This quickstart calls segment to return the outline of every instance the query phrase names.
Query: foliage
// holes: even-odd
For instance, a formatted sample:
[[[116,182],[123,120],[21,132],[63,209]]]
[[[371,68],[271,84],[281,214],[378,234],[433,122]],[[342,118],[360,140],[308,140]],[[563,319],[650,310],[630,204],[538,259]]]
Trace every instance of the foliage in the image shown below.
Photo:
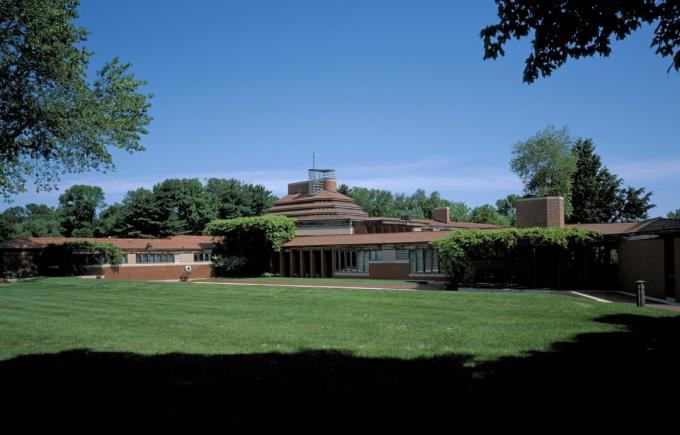
[[[656,205],[651,204],[651,198],[652,192],[646,192],[646,188],[636,188],[629,186],[621,191],[621,196],[623,204],[617,217],[617,221],[626,222],[639,220],[648,218],[648,211]]]
[[[509,220],[504,218],[500,216],[497,210],[494,206],[488,204],[484,204],[473,209],[471,218],[471,222],[487,224],[491,224],[501,226],[509,226]]]
[[[576,170],[572,178],[572,198],[573,212],[569,219],[571,222],[584,223],[612,222],[621,221],[632,221],[646,218],[648,210],[655,206],[650,204],[651,192],[646,193],[644,188],[637,189],[632,187],[622,188],[623,180],[601,165],[600,156],[596,153],[591,139],[578,139],[572,149],[572,153],[576,159]]]
[[[59,214],[64,235],[68,237],[73,236],[93,236],[98,209],[104,207],[104,194],[102,189],[97,186],[81,185],[73,185],[64,192],[59,198]]]
[[[484,42],[484,59],[494,59],[505,54],[504,45],[510,39],[520,39],[532,35],[532,53],[527,57],[524,72],[524,82],[531,83],[540,76],[546,77],[569,59],[597,55],[606,56],[610,55],[612,39],[622,40],[645,23],[657,23],[651,46],[656,49],[656,53],[664,57],[673,57],[672,68],[680,71],[680,6],[676,0],[656,0],[596,1],[564,0],[547,2],[526,0],[497,0],[499,22],[483,29],[480,35]]]
[[[24,237],[53,236],[60,236],[60,220],[57,211],[52,207],[46,205],[29,203],[25,207],[17,206],[11,207],[7,209],[0,214],[0,220],[2,227],[0,238],[7,240]]]
[[[209,214],[212,219],[230,219],[240,217],[257,216],[262,214],[271,207],[276,197],[262,185],[256,185],[245,183],[235,179],[226,179],[210,178],[205,186],[205,190],[209,209]]]
[[[201,182],[196,179],[167,179],[153,186],[153,194],[156,211],[159,221],[165,223],[159,232],[166,234],[199,234],[212,217],[209,215],[207,194]]]
[[[680,207],[679,209],[667,213],[667,218],[672,219],[676,219],[680,220]]]
[[[272,272],[272,261],[274,253],[279,252],[284,244],[295,237],[296,224],[294,219],[283,216],[259,216],[255,217],[242,217],[233,219],[212,221],[206,226],[204,234],[223,237],[222,241],[217,243],[214,252],[217,258],[213,262],[214,271],[219,275],[241,275],[257,276],[264,272]]]
[[[572,208],[571,203],[571,196],[572,176],[576,168],[575,164],[576,160],[571,153],[572,140],[566,127],[559,129],[549,126],[527,140],[516,143],[513,148],[513,157],[510,163],[511,168],[520,178],[524,184],[524,193],[528,196],[534,197],[547,196],[562,196],[565,200],[565,215],[570,217]]]
[[[521,229],[512,228],[495,231],[481,230],[476,229],[452,231],[450,235],[440,240],[432,242],[438,252],[440,268],[448,274],[451,286],[456,289],[459,284],[466,281],[471,276],[473,260],[483,258],[506,258],[512,254],[518,246],[552,247],[565,249],[576,245],[580,245],[600,239],[600,234],[594,231],[577,228],[535,228]]]
[[[516,218],[516,201],[522,197],[515,194],[511,194],[503,198],[496,201],[496,208],[498,213],[501,218],[505,219],[508,225],[514,225]]]
[[[92,81],[88,80],[89,59],[92,54],[85,46],[88,31],[76,25],[78,0],[7,0],[0,3],[0,192],[7,200],[11,195],[24,191],[27,177],[31,177],[38,190],[48,190],[54,188],[62,173],[90,170],[108,170],[114,167],[109,148],[113,147],[130,152],[141,151],[140,140],[152,118],[148,115],[150,95],[141,94],[138,89],[146,83],[135,79],[129,72],[130,65],[115,59],[105,64]]]
[[[436,190],[427,195],[423,189],[418,189],[411,195],[400,193],[394,194],[390,191],[378,189],[370,189],[362,187],[356,187],[349,188],[345,185],[341,185],[338,191],[349,196],[371,216],[394,217],[408,216],[414,218],[431,219],[433,209],[443,207],[449,207],[451,211],[451,219],[455,221],[469,222],[471,217],[471,210],[463,202],[453,202],[442,198]]]
[[[178,228],[177,223],[163,221],[156,204],[153,192],[143,187],[133,191],[128,191],[121,204],[115,204],[102,213],[106,219],[103,224],[108,231],[108,235],[122,237],[143,238],[164,237],[172,235]]]

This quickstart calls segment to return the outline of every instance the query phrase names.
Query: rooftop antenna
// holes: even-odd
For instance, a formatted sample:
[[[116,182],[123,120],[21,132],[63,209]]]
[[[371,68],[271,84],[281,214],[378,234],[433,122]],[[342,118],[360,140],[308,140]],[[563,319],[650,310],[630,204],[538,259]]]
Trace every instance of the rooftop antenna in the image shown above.
[[[317,153],[313,152],[313,164],[312,168],[315,169],[316,154]]]

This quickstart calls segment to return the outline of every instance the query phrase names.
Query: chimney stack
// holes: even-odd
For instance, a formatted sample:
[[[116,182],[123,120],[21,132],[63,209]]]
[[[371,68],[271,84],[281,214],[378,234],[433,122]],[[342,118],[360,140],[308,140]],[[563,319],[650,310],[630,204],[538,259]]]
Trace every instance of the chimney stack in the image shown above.
[[[448,207],[443,207],[439,208],[436,208],[432,210],[432,219],[439,222],[446,223],[448,223],[447,224],[451,222],[450,212],[450,208]]]
[[[544,227],[564,227],[564,198],[557,196],[551,196],[547,197],[529,198],[518,199],[515,204],[516,210],[516,222],[515,226],[519,228]]]

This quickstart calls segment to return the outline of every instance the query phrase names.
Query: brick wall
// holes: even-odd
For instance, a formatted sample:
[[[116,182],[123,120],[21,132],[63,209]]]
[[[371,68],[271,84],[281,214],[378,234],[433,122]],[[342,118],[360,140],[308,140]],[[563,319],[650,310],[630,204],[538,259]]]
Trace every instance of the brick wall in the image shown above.
[[[664,257],[664,242],[662,238],[655,239],[621,241],[619,245],[619,265],[618,269],[619,281],[619,286],[622,291],[633,292],[636,290],[635,280],[646,280],[646,295],[654,297],[661,298],[665,298]]]
[[[184,270],[185,265],[177,265],[127,266],[123,265],[117,268],[113,268],[109,266],[93,269],[91,274],[102,274],[106,279],[123,280],[170,280],[174,279],[179,280]],[[211,278],[212,266],[208,264],[197,264],[192,266],[192,272],[189,279],[206,278]]]
[[[369,277],[377,279],[409,279],[410,268],[409,263],[369,263]]]

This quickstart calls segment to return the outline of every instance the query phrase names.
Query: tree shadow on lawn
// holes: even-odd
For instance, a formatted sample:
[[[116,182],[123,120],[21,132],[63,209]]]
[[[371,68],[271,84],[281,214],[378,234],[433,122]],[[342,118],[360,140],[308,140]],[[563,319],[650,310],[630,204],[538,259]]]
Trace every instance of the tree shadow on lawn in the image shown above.
[[[498,423],[499,415],[504,415],[503,424],[537,422],[547,417],[582,416],[585,410],[600,412],[609,409],[675,413],[677,409],[680,363],[680,317],[655,318],[638,315],[603,316],[596,321],[626,326],[619,332],[581,334],[569,342],[557,342],[548,350],[474,365],[471,355],[454,354],[408,360],[395,358],[362,358],[343,351],[307,350],[291,354],[274,353],[231,355],[168,354],[155,356],[74,350],[51,354],[27,355],[0,362],[0,383],[6,403],[2,410],[9,418],[53,416],[62,420],[89,418],[110,420],[138,416],[169,421],[217,415],[231,424],[261,425],[275,421],[279,424],[338,420],[338,412],[350,408],[343,421],[368,417],[385,427],[406,424],[434,424],[439,421],[467,421],[480,410],[502,410],[475,422],[478,427]],[[672,399],[663,399],[671,391]]]

